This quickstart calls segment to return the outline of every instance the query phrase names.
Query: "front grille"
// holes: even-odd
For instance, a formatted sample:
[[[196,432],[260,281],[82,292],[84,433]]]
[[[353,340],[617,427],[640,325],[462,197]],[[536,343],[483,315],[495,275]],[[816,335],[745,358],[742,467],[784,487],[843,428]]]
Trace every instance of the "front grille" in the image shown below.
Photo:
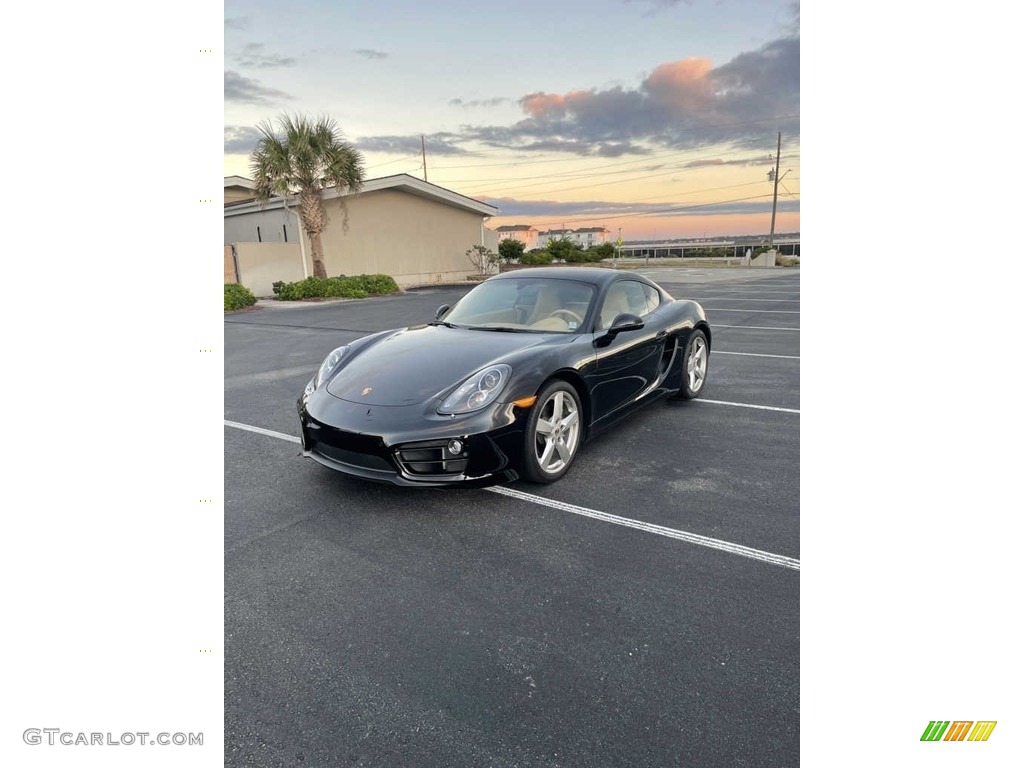
[[[325,457],[348,465],[370,469],[394,472],[394,468],[382,457],[344,449],[321,442],[313,444],[313,451]]]
[[[450,441],[448,439],[406,444],[397,449],[395,455],[403,470],[412,475],[442,475],[463,474],[468,466],[469,458],[466,444],[463,440],[461,453],[455,454],[451,453],[448,448]]]
[[[306,445],[309,450],[328,459],[352,466],[381,471],[395,472],[395,466],[388,460],[390,454],[381,437],[355,433],[335,428],[307,417],[303,422]]]

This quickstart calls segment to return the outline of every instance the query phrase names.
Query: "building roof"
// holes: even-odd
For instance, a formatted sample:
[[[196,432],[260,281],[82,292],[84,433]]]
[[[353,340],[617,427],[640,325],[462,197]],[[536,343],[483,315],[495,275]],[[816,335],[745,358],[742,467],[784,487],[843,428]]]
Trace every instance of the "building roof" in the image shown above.
[[[593,233],[602,232],[606,232],[610,231],[603,227],[586,227],[574,230],[579,233],[586,233],[595,232]]]
[[[500,232],[517,231],[529,231],[535,228],[530,225],[523,225],[505,225],[497,227],[496,231]]]
[[[224,177],[224,188],[237,187],[252,190],[255,188],[255,182],[247,178],[235,175],[236,176],[228,176]]]
[[[390,189],[394,189],[488,217],[497,215],[499,209],[488,204],[405,174],[366,180],[360,190],[360,194]],[[280,197],[270,198],[266,205],[261,206],[255,201],[244,201],[225,209],[225,216],[241,215],[258,211],[283,207],[285,201]],[[323,199],[328,200],[352,194],[350,191],[340,192],[335,188],[324,190]],[[225,177],[225,186],[228,186],[228,179],[239,179],[252,182],[241,177]]]

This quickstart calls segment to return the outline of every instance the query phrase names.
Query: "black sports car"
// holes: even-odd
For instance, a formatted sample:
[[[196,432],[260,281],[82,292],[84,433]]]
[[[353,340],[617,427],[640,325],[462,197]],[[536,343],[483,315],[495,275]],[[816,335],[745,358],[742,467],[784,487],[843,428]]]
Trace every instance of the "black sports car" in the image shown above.
[[[328,355],[298,401],[303,455],[350,475],[410,486],[464,485],[483,486],[524,478],[537,483],[551,483],[566,474],[584,441],[647,403],[665,396],[695,398],[702,392],[708,372],[711,335],[704,311],[695,301],[677,300],[643,275],[608,268],[528,268],[494,276],[475,287],[452,307],[442,306],[431,323],[373,334],[336,349]]]

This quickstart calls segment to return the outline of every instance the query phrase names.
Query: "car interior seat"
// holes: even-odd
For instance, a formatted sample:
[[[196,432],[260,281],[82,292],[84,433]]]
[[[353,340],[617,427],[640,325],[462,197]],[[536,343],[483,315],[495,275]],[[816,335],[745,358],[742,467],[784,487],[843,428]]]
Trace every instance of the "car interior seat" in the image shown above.
[[[599,329],[606,329],[610,327],[616,316],[623,313],[627,313],[632,311],[630,305],[628,295],[625,286],[621,283],[616,283],[610,287],[601,310]]]
[[[563,307],[563,305],[556,287],[549,285],[541,285],[538,290],[537,298],[532,312],[527,320],[527,324],[534,326],[541,321],[550,318],[552,312]]]

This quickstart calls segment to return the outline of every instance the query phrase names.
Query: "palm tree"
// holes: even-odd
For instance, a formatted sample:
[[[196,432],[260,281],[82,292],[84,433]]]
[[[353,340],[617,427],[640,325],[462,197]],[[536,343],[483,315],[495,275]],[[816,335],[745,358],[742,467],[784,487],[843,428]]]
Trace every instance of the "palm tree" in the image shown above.
[[[321,234],[328,220],[325,212],[322,194],[325,189],[336,186],[340,193],[357,192],[363,184],[365,173],[362,154],[346,141],[334,120],[324,115],[314,120],[304,116],[289,116],[285,114],[277,119],[278,133],[268,120],[258,124],[257,129],[261,135],[251,156],[251,168],[254,176],[256,200],[264,206],[274,195],[297,201],[302,224],[310,240],[315,277],[327,277],[323,259]],[[338,198],[343,214],[343,227],[348,228],[347,210],[343,195]]]

